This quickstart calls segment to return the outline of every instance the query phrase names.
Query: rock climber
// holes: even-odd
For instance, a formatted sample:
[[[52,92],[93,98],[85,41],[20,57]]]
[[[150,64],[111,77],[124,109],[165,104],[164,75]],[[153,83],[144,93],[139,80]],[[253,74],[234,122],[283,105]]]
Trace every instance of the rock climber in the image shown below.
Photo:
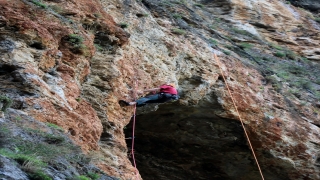
[[[132,102],[129,102],[122,100],[119,101],[120,106],[124,107],[125,106],[130,106],[135,105],[138,107],[144,106],[145,105],[149,103],[163,103],[171,100],[175,100],[179,99],[178,93],[173,83],[169,83],[171,84],[164,84],[157,88],[147,89],[148,90],[143,90],[143,92],[139,92],[137,93],[141,94],[144,92],[152,92],[155,94],[148,95],[137,100]]]

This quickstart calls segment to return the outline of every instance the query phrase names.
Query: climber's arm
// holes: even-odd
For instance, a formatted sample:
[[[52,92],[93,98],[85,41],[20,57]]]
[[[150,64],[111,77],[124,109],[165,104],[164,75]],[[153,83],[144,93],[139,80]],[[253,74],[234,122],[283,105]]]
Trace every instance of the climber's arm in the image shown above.
[[[151,88],[153,89],[148,89],[142,91],[144,92],[150,92],[159,91],[161,89],[159,88]]]
[[[151,92],[155,93],[161,89],[159,88],[151,88],[153,89],[148,89],[140,91],[137,92],[137,94],[141,95],[145,93],[143,92]]]

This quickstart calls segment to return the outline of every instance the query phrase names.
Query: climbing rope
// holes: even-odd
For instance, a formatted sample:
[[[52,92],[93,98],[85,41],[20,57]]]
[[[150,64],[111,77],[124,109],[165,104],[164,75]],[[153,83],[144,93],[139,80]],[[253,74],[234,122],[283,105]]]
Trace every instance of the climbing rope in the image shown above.
[[[133,163],[136,170],[136,175],[138,180],[139,179],[138,174],[138,170],[137,170],[135,158],[134,153],[134,146],[135,132],[135,128],[136,112],[136,105],[134,105],[133,120],[132,135],[132,144],[131,151]]]
[[[133,118],[132,135],[132,141],[131,152],[133,164],[135,168],[136,172],[137,179],[139,179],[138,172],[138,168],[137,170],[136,163],[134,153],[134,147],[135,133],[135,129],[136,113],[136,105],[135,103],[133,110]],[[138,81],[136,72],[135,70],[135,75],[133,80],[134,82],[133,81],[134,87],[134,100],[138,99],[137,98],[136,88],[138,84]]]
[[[223,71],[221,67],[221,63],[216,54],[214,52],[213,55],[214,53],[214,58],[218,64],[220,71],[226,85],[228,91],[232,100],[233,104],[235,108],[239,118],[242,126],[243,128],[247,139],[253,155],[259,170],[262,180],[264,180],[264,177],[259,164],[258,161],[258,160],[255,153],[249,137],[246,131],[244,124],[237,107],[234,99],[230,90],[229,86],[223,73]]]

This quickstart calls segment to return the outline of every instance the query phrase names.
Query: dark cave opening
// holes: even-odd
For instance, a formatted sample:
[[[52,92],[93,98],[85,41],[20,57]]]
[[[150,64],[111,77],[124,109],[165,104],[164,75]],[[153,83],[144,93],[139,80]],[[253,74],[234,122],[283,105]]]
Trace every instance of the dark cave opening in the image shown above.
[[[247,144],[240,122],[235,120],[221,118],[215,115],[213,107],[193,107],[177,106],[177,104],[166,104],[160,106],[159,110],[136,116],[135,141],[134,152],[138,170],[144,180],[161,180],[168,179],[172,180],[193,179],[237,179],[241,178],[248,179],[259,179],[259,173]],[[132,121],[126,127],[125,131],[128,150],[131,151],[132,125]]]

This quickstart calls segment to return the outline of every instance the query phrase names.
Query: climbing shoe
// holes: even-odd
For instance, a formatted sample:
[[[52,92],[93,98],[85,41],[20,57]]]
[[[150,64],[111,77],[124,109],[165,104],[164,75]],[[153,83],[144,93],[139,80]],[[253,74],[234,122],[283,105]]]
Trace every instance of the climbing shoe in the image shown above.
[[[119,100],[119,105],[122,107],[131,105],[128,103],[130,102],[127,102],[123,100]]]

